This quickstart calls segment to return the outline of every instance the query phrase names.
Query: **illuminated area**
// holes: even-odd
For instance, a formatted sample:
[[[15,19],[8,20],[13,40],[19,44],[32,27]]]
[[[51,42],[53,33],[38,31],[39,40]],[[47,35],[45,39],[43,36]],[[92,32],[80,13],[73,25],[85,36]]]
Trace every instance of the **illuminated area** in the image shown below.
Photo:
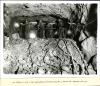
[[[67,34],[69,35],[72,34],[71,30],[68,30]]]
[[[15,22],[14,25],[15,29],[16,28],[20,27],[19,23]]]
[[[29,38],[33,39],[36,38],[36,33],[32,31],[32,32],[29,33]]]

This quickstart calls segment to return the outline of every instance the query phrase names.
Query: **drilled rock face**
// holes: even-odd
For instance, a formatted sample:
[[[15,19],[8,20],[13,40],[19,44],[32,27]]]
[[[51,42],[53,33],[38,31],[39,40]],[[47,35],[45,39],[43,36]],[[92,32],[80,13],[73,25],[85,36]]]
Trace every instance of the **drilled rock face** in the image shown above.
[[[82,67],[82,72],[85,73],[84,70],[81,65],[84,65],[82,58],[80,54],[82,52],[79,52],[75,49],[78,49],[78,47],[74,48],[75,46],[74,41],[68,40],[64,40],[52,39],[48,40],[42,39],[38,39],[22,40],[24,39],[14,40],[12,42],[13,44],[11,45],[7,44],[7,40],[9,38],[6,38],[6,48],[4,50],[4,63],[7,63],[5,64],[4,65],[4,73],[11,74],[9,73],[20,74],[52,74],[72,74],[72,72],[76,74],[80,74],[78,73],[80,72],[78,66],[80,65],[81,69]],[[70,63],[72,61],[73,61],[72,65],[74,65],[74,70],[76,71],[72,71]],[[70,44],[69,47],[66,43]],[[72,57],[72,59],[69,58]],[[74,62],[75,61],[77,62]]]

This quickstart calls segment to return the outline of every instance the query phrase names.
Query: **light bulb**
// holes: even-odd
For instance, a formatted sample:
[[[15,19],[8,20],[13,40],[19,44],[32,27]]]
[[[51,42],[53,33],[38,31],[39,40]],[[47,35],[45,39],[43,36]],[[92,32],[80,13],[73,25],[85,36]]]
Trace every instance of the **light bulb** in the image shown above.
[[[29,35],[29,36],[31,39],[36,38],[36,34],[33,32],[32,31]]]
[[[70,31],[69,29],[67,32],[68,35],[71,35],[72,33],[71,29]]]
[[[14,27],[18,28],[20,26],[19,23],[15,22],[14,25]]]

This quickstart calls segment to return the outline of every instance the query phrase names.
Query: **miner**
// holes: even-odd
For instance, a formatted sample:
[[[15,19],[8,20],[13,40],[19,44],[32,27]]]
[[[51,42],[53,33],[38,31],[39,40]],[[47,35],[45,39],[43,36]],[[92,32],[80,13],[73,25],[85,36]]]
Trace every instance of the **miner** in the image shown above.
[[[44,25],[42,20],[37,20],[37,25],[36,25],[38,30],[38,34],[37,32],[39,38],[45,38],[45,34]]]

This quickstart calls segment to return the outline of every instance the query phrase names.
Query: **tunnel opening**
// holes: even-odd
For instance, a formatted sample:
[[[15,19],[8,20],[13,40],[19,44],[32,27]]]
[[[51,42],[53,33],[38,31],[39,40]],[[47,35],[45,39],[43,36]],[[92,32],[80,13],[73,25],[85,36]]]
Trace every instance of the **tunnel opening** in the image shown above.
[[[68,22],[68,19],[67,18],[63,18],[59,16],[53,15],[38,15],[34,16],[18,16],[11,18],[10,27],[11,27],[10,29],[12,30],[10,30],[12,34],[17,33],[18,33],[21,38],[28,39],[30,38],[29,35],[32,31],[33,32],[35,33],[37,38],[67,38],[69,34],[69,38],[71,34],[72,35],[72,33],[71,33],[72,31],[68,32],[68,35],[67,34],[68,29],[69,31],[69,26],[70,26]]]

